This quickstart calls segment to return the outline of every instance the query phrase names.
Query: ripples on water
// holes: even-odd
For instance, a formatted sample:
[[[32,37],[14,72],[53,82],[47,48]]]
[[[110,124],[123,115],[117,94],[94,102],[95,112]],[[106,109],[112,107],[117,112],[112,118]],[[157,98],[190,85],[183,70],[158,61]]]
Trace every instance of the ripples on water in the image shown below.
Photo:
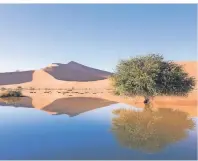
[[[41,109],[37,109],[37,107],[33,107],[31,98],[8,98],[0,101],[0,159],[96,159],[130,159],[160,159],[158,160],[166,159],[177,160],[181,159],[188,160],[196,159],[197,143],[197,134],[196,130],[197,118],[190,118],[187,113],[169,108],[162,108],[155,110],[149,107],[145,108],[137,108],[123,104],[97,98],[66,98],[57,100]]]

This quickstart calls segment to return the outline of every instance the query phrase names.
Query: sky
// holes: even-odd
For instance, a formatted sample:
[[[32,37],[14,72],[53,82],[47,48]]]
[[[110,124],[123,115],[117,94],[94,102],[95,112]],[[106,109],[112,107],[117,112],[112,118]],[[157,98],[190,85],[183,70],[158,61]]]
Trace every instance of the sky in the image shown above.
[[[1,4],[0,7],[0,72],[7,72],[21,70],[40,69],[52,63],[66,63],[73,61],[92,67],[113,72],[120,59],[125,59],[139,55],[144,55],[150,53],[158,53],[163,54],[164,58],[168,60],[179,61],[192,61],[197,59],[196,23],[197,20],[196,5],[176,5],[172,4],[160,5],[127,4],[123,5],[109,4],[104,5],[92,4],[61,4],[57,5],[51,4],[36,4],[32,5],[18,4],[9,5]]]

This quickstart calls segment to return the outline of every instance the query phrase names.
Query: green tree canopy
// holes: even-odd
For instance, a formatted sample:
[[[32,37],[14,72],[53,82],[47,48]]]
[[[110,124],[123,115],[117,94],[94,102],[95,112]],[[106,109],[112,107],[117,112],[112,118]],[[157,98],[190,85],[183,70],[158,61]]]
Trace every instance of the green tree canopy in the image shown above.
[[[113,82],[113,86],[115,87],[115,93],[120,95],[135,96],[143,96],[146,98],[159,95],[169,95],[186,96],[190,91],[194,89],[195,85],[195,78],[188,75],[184,70],[182,66],[171,61],[165,61],[162,55],[156,54],[150,54],[146,56],[138,56],[134,58],[127,60],[121,60],[119,64],[117,65],[116,70],[114,74],[111,78]]]

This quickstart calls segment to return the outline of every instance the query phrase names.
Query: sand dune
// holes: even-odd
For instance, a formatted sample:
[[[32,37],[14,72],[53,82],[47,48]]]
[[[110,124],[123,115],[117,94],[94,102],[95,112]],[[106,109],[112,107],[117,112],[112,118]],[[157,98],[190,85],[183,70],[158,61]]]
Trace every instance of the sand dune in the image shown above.
[[[63,64],[57,63],[58,64],[53,64],[50,66],[46,68],[44,68],[44,71],[48,73],[54,77],[55,78],[59,80],[68,81],[76,81],[81,82],[92,81],[101,80],[105,79],[112,74],[112,73],[96,69],[82,65],[78,63],[72,61],[67,64]]]
[[[193,76],[197,78],[198,72],[198,62],[196,61],[184,61],[182,62],[176,62],[181,65],[182,65],[187,73],[191,76]]]
[[[42,88],[52,88],[56,89],[75,88],[106,88],[110,87],[109,84],[110,86],[108,79],[93,81],[82,82],[76,81],[64,81],[55,79],[53,76],[43,70],[36,70],[33,74],[33,78],[31,82],[24,83],[18,84],[5,85],[1,86],[0,87],[11,88],[16,88],[19,86],[23,87],[24,88],[33,88],[37,89]]]
[[[34,72],[35,71],[24,71],[22,72],[12,72],[4,73],[0,73],[0,85],[18,84],[19,84],[32,81],[32,76]]]
[[[107,79],[112,73],[92,68],[79,64],[75,62],[71,62],[67,64],[52,64],[43,69],[39,70],[32,71],[32,73],[28,72],[16,72],[11,75],[8,77],[9,74],[5,73],[1,73],[0,78],[0,86],[3,86],[7,88],[14,88],[18,86],[20,86],[24,88],[31,88],[29,87],[38,88],[70,88],[74,87],[79,88],[88,88],[97,87],[104,88],[108,86],[108,82]],[[30,77],[31,74],[31,79]]]
[[[45,82],[49,84],[54,82],[51,81],[52,79],[53,78],[57,80],[68,81],[81,82],[92,81],[103,80],[107,78],[112,74],[112,73],[89,67],[80,64],[72,61],[67,64],[60,64],[60,63],[48,65],[48,66],[40,70],[34,70],[28,71],[16,72],[0,73],[0,85],[22,84],[29,82],[40,81],[42,87],[42,82]]]

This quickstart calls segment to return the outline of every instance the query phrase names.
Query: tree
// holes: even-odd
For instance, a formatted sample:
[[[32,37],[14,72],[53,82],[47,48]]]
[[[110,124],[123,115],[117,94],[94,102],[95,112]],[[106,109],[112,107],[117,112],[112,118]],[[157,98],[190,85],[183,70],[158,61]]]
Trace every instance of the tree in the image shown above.
[[[190,77],[184,70],[182,66],[171,61],[165,61],[162,55],[156,54],[150,54],[146,56],[138,56],[134,58],[127,60],[121,60],[119,64],[117,65],[115,73],[111,77],[116,94],[120,95],[133,96],[143,96],[145,99],[144,103],[149,103],[149,99],[152,97],[162,95],[167,95],[186,96],[189,92],[193,90],[196,82],[194,77]]]
[[[130,109],[117,109],[112,112],[117,116],[112,119],[112,131],[115,136],[120,143],[122,145],[129,148],[138,149],[142,151],[149,152],[153,153],[161,150],[171,144],[179,141],[185,139],[188,135],[187,130],[194,130],[195,124],[188,114],[184,112],[178,110],[174,110],[170,108],[160,108],[156,111],[152,111],[149,107],[146,107],[142,112],[134,111]],[[144,105],[148,106],[148,104]]]

